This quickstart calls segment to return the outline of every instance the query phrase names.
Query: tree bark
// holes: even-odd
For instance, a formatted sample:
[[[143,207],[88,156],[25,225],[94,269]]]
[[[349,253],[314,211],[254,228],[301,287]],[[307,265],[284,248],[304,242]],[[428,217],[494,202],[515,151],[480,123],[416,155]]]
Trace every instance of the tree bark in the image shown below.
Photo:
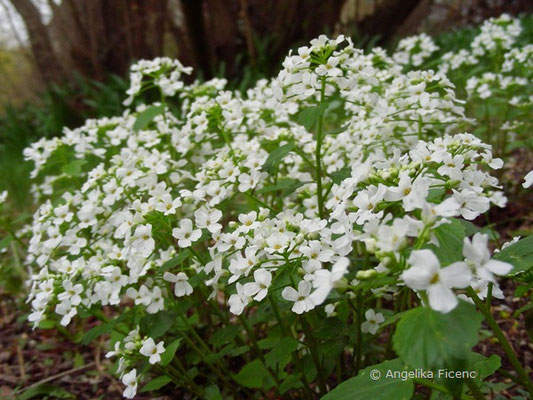
[[[37,68],[43,81],[47,85],[52,83],[61,81],[65,75],[65,71],[60,64],[53,48],[47,28],[41,19],[40,13],[34,4],[29,0],[11,0],[11,3],[23,19],[27,30],[33,54]]]

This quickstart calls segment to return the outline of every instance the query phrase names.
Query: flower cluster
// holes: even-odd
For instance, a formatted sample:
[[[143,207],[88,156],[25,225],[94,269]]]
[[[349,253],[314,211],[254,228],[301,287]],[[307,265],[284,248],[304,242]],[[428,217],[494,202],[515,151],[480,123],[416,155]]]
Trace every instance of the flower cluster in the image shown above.
[[[489,259],[487,237],[480,233],[464,238],[463,257],[451,263],[442,259],[442,232],[463,220],[473,220],[494,205],[502,207],[507,201],[490,170],[501,168],[503,161],[492,156],[491,146],[469,133],[457,133],[466,120],[463,104],[456,97],[453,85],[443,72],[423,71],[402,72],[403,64],[419,65],[435,48],[426,35],[402,42],[401,51],[391,58],[378,48],[366,55],[343,36],[333,40],[322,35],[286,58],[281,71],[273,80],[261,80],[243,95],[226,90],[223,79],[186,85],[178,78],[191,70],[173,60],[142,61],[133,67],[127,104],[131,104],[146,85],[160,88],[161,103],[134,106],[118,117],[89,120],[81,128],[66,130],[62,138],[40,141],[25,150],[25,156],[34,162],[34,194],[41,203],[25,233],[31,237],[26,263],[32,268],[29,320],[37,326],[44,318],[58,318],[62,326],[72,323],[74,316],[107,306],[116,310],[132,308],[140,315],[154,315],[173,308],[192,296],[226,301],[231,314],[240,315],[258,303],[280,300],[297,315],[322,307],[331,316],[339,299],[350,299],[371,280],[374,295],[384,296],[408,285],[433,309],[447,313],[458,304],[455,290],[492,284],[495,296],[499,292],[495,276],[509,273],[511,265]],[[159,364],[166,342],[145,336],[137,325],[107,356],[118,356],[126,397],[133,397],[142,374],[135,367],[139,361]],[[385,317],[368,308],[361,330],[374,335]],[[171,110],[164,100],[173,95],[180,106]]]

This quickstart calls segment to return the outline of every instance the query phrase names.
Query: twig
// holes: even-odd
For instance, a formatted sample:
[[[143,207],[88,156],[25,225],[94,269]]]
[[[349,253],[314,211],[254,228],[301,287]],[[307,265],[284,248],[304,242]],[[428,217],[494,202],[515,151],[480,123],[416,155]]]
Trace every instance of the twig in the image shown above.
[[[33,387],[35,387],[42,384],[53,381],[60,378],[89,368],[95,366],[96,362],[92,362],[90,363],[80,367],[74,368],[57,374],[47,378],[41,380],[23,388],[22,388],[17,391],[13,394],[17,394],[25,391]]]
[[[21,378],[22,381],[26,381],[26,375],[25,371],[24,360],[22,352],[20,347],[18,343],[16,346],[17,357],[19,365],[20,374]]]

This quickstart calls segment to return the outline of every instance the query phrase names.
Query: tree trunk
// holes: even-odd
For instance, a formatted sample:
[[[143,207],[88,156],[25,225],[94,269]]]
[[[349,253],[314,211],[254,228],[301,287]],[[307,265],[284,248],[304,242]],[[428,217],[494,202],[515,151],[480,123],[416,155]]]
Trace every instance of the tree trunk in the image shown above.
[[[47,28],[42,21],[38,10],[31,0],[11,0],[12,4],[22,18],[27,29],[32,50],[36,65],[43,81],[47,85],[54,82],[59,82],[64,77],[65,72],[58,60],[54,51]]]

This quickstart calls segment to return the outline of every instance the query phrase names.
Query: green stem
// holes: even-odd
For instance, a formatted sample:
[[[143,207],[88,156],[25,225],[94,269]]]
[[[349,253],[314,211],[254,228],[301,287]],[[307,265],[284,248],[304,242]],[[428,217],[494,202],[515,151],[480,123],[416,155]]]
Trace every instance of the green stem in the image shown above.
[[[317,124],[317,137],[315,157],[316,165],[317,194],[318,198],[318,206],[319,216],[322,220],[324,217],[324,202],[322,190],[322,173],[321,156],[321,152],[323,128],[323,115],[321,111]],[[325,93],[325,86],[326,82],[323,76],[320,94],[320,104],[324,103]]]
[[[478,400],[483,400],[486,398],[485,397],[476,384],[475,381],[470,378],[463,379],[475,399]]]
[[[266,363],[263,355],[257,343],[257,340],[253,331],[248,324],[243,316],[239,314],[239,320],[246,331],[251,341],[252,347],[259,358],[261,362],[267,370],[275,382],[277,390],[281,395],[281,392],[279,388],[281,383],[278,377],[271,368],[266,366]]]
[[[533,398],[533,386],[527,374],[520,363],[513,349],[497,323],[491,313],[482,300],[477,295],[473,289],[470,287],[466,289],[468,296],[472,299],[485,318],[488,324],[501,345],[513,367],[522,381],[522,384],[527,390]]]
[[[303,388],[305,392],[307,398],[312,399],[314,396],[310,389],[310,385],[305,375],[304,369],[298,354],[295,350],[295,352],[291,352],[291,356],[298,369],[299,369],[302,375],[302,379],[304,386]],[[271,305],[276,319],[285,337],[292,337],[292,334],[288,328],[284,324],[276,302],[272,297],[273,296],[268,296]]]
[[[327,388],[325,382],[325,377],[321,365],[319,357],[318,350],[316,343],[312,334],[309,326],[306,321],[305,316],[302,315],[300,316],[305,335],[305,341],[309,349],[314,363],[317,370],[318,382],[319,388],[322,396],[327,392]]]
[[[427,379],[419,378],[414,378],[413,380],[415,384],[418,384],[424,386],[433,390],[436,390],[446,394],[451,395],[451,393],[443,386],[435,383]],[[470,396],[466,396],[462,395],[464,396],[460,396],[460,399],[466,400],[470,400],[471,398]]]

